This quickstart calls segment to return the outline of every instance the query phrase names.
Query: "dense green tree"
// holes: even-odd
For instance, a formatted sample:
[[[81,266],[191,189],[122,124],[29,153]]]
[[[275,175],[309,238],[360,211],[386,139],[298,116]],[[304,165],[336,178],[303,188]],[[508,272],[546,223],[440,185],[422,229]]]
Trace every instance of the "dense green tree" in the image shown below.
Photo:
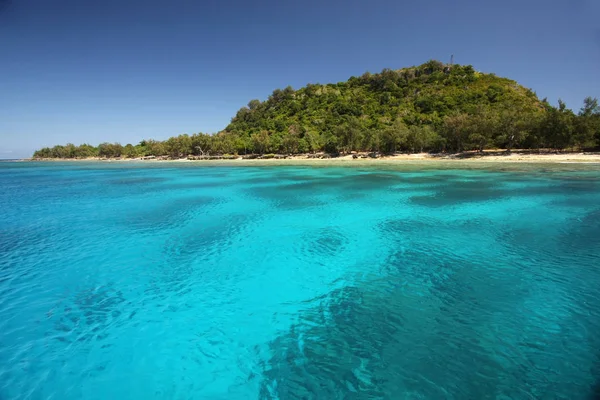
[[[237,153],[237,136],[234,134],[226,132],[220,132],[213,137],[213,148],[215,153],[222,154],[226,154],[231,155]]]
[[[365,74],[358,78],[352,77],[346,82],[326,85],[312,84],[296,91],[289,88],[276,91],[263,103],[256,102],[252,107],[244,107],[248,111],[235,116],[226,130],[248,137],[264,129],[285,136],[288,127],[295,124],[302,126],[306,132],[317,132],[321,138],[321,151],[326,143],[329,149],[332,143],[331,134],[336,137],[337,151],[349,151],[363,146],[362,151],[376,142],[375,138],[384,136],[383,131],[395,121],[397,115],[401,115],[404,122],[409,125],[431,125],[440,135],[444,117],[462,113],[473,114],[479,106],[488,106],[496,111],[511,108],[528,110],[542,107],[534,93],[510,80],[476,72],[471,66],[447,66],[437,61],[430,61],[421,66],[396,71],[387,69],[378,74]],[[467,137],[460,143],[468,148],[480,146],[481,140],[474,146]],[[307,137],[308,148],[314,148]]]
[[[268,131],[263,130],[251,136],[253,149],[255,153],[261,154],[265,154],[268,149],[270,149],[270,135]]]
[[[289,133],[282,138],[281,143],[282,148],[284,153],[289,154],[295,154],[299,152],[300,143],[300,139],[299,134],[295,133]]]
[[[51,158],[51,152],[50,148],[46,147],[34,151],[33,158]]]
[[[412,153],[422,152],[426,149],[434,150],[438,150],[441,148],[440,137],[433,129],[430,125],[421,125],[423,126],[414,125],[409,127],[406,141],[406,145]]]
[[[362,137],[363,141],[361,147],[362,149],[373,152],[378,151],[381,147],[381,130],[374,128],[364,130]]]
[[[191,136],[190,140],[191,144],[191,154],[198,155],[209,155],[212,148],[212,144],[213,138],[212,136],[208,134],[199,133]]]
[[[591,148],[600,145],[600,107],[596,98],[588,97],[584,99],[584,104],[579,113],[574,125],[575,136],[575,140],[579,148]]]
[[[186,134],[172,137],[165,141],[164,144],[165,150],[168,155],[174,158],[178,158],[192,154],[192,139]]]
[[[392,125],[383,129],[378,131],[379,139],[378,137],[379,149],[377,149],[383,153],[390,154],[400,150],[405,147],[409,132],[408,128],[401,119],[397,119]]]
[[[309,84],[297,90],[290,87],[275,90],[265,101],[252,100],[238,111],[224,131],[214,134],[177,135],[164,141],[144,140],[135,146],[103,143],[97,147],[71,144],[40,149],[33,156],[43,158],[58,158],[166,156],[177,158],[190,155],[207,156],[222,154],[247,154],[325,152],[336,154],[354,151],[376,151],[384,153],[430,151],[460,152],[466,150],[482,150],[493,147],[508,149],[523,148],[586,149],[600,146],[600,109],[597,99],[588,97],[577,115],[561,101],[556,108],[545,100],[539,100],[534,92],[509,79],[476,71],[472,66],[448,65],[431,59],[423,65],[397,70],[385,69],[376,74],[368,73],[333,84]]]
[[[94,157],[98,156],[98,150],[96,147],[92,146],[89,144],[83,144],[79,146],[78,146],[76,150],[76,153],[78,158],[83,158]]]
[[[235,135],[235,141],[236,153],[239,154],[247,155],[251,151],[252,145],[250,138],[243,136]]]
[[[339,145],[341,146],[341,150],[347,153],[353,150],[359,150],[361,143],[361,137],[363,129],[358,119],[354,116],[350,116],[343,124],[335,128],[334,132],[339,141]]]
[[[321,135],[314,130],[310,129],[305,131],[304,136],[304,140],[306,144],[306,151],[311,152],[315,152],[321,150],[323,147],[323,141]]]
[[[123,149],[122,145],[118,143],[101,143],[98,147],[98,156],[102,157],[111,158],[116,158],[121,156]]]
[[[481,152],[486,148],[489,142],[491,142],[493,137],[495,137],[498,130],[499,122],[499,114],[486,106],[480,106],[474,113],[468,116],[467,124],[465,128],[468,139],[472,146]]]
[[[496,137],[496,145],[501,148],[505,148],[509,152],[516,146],[522,146],[532,132],[532,131],[539,122],[539,118],[537,113],[526,113],[517,108],[510,108],[501,111],[498,117],[498,134]]]
[[[465,142],[467,141],[469,132],[469,118],[468,114],[462,113],[458,113],[444,117],[441,129],[442,135],[444,138],[448,150],[459,152],[463,151]]]
[[[539,127],[546,140],[546,146],[561,150],[570,147],[574,145],[574,128],[575,116],[572,111],[566,108],[566,104],[559,99],[559,108],[548,107],[544,118]]]
[[[134,158],[138,156],[137,149],[131,144],[126,144],[123,148],[122,152],[122,156],[126,158]]]
[[[328,153],[333,154],[339,154],[340,149],[338,137],[329,132],[328,132],[323,135],[322,141],[323,139],[323,150]]]
[[[167,155],[167,152],[166,147],[163,142],[158,141],[154,140],[147,140],[145,141],[146,145],[145,147],[144,154],[147,156],[157,156],[155,157]]]

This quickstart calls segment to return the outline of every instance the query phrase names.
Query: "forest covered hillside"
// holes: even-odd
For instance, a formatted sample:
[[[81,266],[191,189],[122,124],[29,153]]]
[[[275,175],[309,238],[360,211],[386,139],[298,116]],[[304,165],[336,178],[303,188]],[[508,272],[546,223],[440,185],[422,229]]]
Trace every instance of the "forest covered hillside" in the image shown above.
[[[40,158],[115,157],[212,155],[219,154],[265,154],[270,153],[293,154],[323,151],[334,154],[356,151],[399,152],[455,152],[493,148],[514,148],[591,149],[600,145],[600,108],[596,99],[589,97],[584,100],[584,107],[576,114],[559,101],[558,108],[538,98],[534,92],[509,79],[476,71],[472,66],[449,65],[433,60],[422,65],[398,70],[385,69],[377,74],[366,73],[335,84],[309,84],[297,90],[290,87],[275,90],[266,101],[251,100],[246,107],[241,108],[223,131],[213,134],[178,135],[165,141],[145,140],[136,145],[105,142],[97,147],[88,145],[76,146],[71,144],[41,149],[33,155]]]

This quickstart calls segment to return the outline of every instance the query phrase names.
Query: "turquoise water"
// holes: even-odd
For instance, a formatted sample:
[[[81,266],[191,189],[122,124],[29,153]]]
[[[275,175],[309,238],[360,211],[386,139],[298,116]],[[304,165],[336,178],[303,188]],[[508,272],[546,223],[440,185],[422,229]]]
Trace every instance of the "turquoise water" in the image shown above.
[[[502,171],[493,166],[485,169],[345,168],[207,166],[166,164],[0,163],[0,399],[446,399],[591,399],[600,389],[600,168],[594,166],[520,167]]]

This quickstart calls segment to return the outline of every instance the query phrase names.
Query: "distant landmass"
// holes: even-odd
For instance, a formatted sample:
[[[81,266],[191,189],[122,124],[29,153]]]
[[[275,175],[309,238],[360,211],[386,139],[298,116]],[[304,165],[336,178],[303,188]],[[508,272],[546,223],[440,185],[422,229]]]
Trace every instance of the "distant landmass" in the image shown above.
[[[575,114],[561,100],[556,107],[537,97],[536,93],[512,80],[477,71],[470,65],[451,65],[432,60],[423,65],[395,70],[387,69],[375,74],[368,73],[334,84],[309,84],[297,90],[290,87],[275,90],[266,101],[251,100],[246,107],[241,108],[223,131],[212,134],[202,133],[175,136],[163,141],[148,139],[137,144],[103,143],[97,146],[68,144],[37,150],[33,158],[85,158],[94,157],[117,158],[166,157],[170,158],[278,154],[294,154],[323,152],[335,155],[356,151],[388,154],[400,152],[460,152],[468,150],[503,149],[592,149],[600,147],[600,109],[597,98],[586,98],[582,109]]]

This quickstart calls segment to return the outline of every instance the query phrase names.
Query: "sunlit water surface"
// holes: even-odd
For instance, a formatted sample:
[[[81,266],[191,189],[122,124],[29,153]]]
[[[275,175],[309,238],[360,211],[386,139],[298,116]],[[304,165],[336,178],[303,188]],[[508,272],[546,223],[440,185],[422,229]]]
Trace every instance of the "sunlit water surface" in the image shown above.
[[[0,399],[498,399],[591,399],[600,385],[600,167],[585,166],[449,169],[413,167],[381,168],[242,167],[170,164],[0,163]]]

